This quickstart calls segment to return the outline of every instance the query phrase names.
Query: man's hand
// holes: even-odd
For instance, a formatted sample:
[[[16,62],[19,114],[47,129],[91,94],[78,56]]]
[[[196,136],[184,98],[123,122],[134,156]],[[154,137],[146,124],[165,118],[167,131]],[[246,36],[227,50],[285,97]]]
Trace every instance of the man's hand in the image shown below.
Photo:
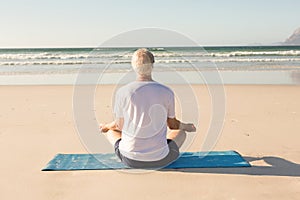
[[[190,123],[183,123],[178,120],[175,118],[168,118],[167,121],[168,127],[173,130],[175,129],[176,131],[176,129],[179,130],[177,129],[183,130],[189,132],[195,132],[196,130],[196,126],[195,128],[194,124]]]
[[[108,124],[100,124],[99,127],[100,131],[104,133],[105,133],[109,130],[113,130],[117,129],[117,126],[115,121],[112,122]]]
[[[105,125],[107,124],[101,124],[100,123],[99,128],[101,132],[105,133],[110,129]]]
[[[116,119],[117,120],[110,122],[112,123],[105,124],[101,124],[100,123],[99,128],[102,133],[105,133],[110,130],[119,132],[121,133],[122,131],[124,120],[123,118],[120,118]]]
[[[180,125],[180,129],[188,132],[195,132],[196,130],[196,126],[195,128],[194,124],[190,123],[185,124],[187,123],[181,123]]]

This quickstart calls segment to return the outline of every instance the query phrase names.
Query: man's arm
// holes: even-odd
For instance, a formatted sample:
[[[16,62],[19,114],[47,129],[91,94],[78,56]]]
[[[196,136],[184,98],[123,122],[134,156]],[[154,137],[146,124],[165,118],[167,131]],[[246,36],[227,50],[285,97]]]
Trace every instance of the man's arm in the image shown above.
[[[105,133],[106,132],[109,130],[118,131],[120,131],[121,132],[123,127],[124,119],[125,118],[119,118],[114,121],[110,123],[106,124],[100,124],[100,127],[99,127],[101,131]]]
[[[172,130],[180,130],[178,129],[183,130],[189,132],[195,132],[196,130],[196,126],[195,128],[194,124],[190,123],[183,123],[174,117],[175,118],[167,118],[167,123],[168,127]]]

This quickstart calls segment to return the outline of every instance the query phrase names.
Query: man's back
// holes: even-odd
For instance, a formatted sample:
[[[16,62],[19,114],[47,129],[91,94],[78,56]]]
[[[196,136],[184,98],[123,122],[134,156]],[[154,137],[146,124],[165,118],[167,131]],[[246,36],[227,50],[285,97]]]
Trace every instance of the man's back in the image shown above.
[[[171,89],[165,86],[153,81],[152,76],[153,65],[155,60],[153,54],[146,49],[139,49],[133,53],[131,62],[133,69],[136,73],[136,81],[129,84],[119,89],[115,96],[114,112],[116,117],[114,121],[100,126],[101,131],[105,134],[110,143],[114,145],[116,155],[127,166],[135,168],[153,168],[166,166],[177,159],[179,155],[179,149],[186,139],[186,131],[190,132],[196,130],[193,124],[185,124],[175,118],[175,108],[174,95]],[[167,134],[167,126],[172,130]]]
[[[167,126],[166,122],[168,117],[173,118],[175,117],[174,104],[174,95],[171,89],[163,85],[153,81],[135,81],[119,89],[116,95],[115,102],[115,106],[114,110],[117,118],[124,118],[124,122],[122,132],[122,140],[120,143],[120,150],[122,154],[129,158],[144,161],[150,161],[162,159],[167,155],[169,151],[166,139]]]

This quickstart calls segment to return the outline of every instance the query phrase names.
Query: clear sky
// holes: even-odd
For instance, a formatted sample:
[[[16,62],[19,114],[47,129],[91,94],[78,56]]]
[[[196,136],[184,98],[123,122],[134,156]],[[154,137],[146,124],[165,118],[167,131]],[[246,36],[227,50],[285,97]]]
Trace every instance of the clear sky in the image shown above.
[[[146,0],[46,0],[0,0],[0,47],[57,47],[96,46],[116,35],[125,31],[148,27],[153,27],[177,31],[188,36],[201,45],[238,45],[261,44],[272,44],[284,41],[296,28],[300,27],[300,0],[294,0]]]

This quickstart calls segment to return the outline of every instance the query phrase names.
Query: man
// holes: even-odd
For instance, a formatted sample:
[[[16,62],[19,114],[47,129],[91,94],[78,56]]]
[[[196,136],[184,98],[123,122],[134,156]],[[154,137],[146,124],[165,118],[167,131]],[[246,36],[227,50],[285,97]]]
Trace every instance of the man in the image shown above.
[[[197,130],[193,124],[186,124],[181,122],[175,118],[175,103],[173,90],[153,80],[151,75],[154,62],[154,57],[152,53],[146,49],[139,49],[133,55],[131,64],[137,76],[135,81],[122,87],[117,91],[114,104],[115,121],[104,125],[100,125],[100,129],[115,148],[115,153],[125,165],[134,168],[158,168],[166,166],[177,159],[179,155],[179,150],[186,138],[186,132],[192,132]],[[167,126],[172,130],[167,134]]]

